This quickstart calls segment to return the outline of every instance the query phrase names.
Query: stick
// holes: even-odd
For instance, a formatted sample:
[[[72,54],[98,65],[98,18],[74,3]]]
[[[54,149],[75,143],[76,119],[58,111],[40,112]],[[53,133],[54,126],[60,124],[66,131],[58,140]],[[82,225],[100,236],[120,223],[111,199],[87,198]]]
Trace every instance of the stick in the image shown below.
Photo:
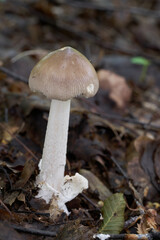
[[[106,234],[106,238],[103,238],[103,240],[116,240],[114,239],[123,240],[159,240],[160,238],[160,232],[150,232],[152,233],[144,234]],[[97,237],[94,239],[98,240],[99,238]]]
[[[108,118],[108,119],[117,121],[124,122],[137,125],[143,129],[147,130],[156,131],[160,131],[160,127],[153,124],[142,122],[136,119],[133,119],[128,117],[124,117],[112,114],[109,114],[104,112],[99,108],[101,107],[99,107],[83,98],[84,99],[80,99],[83,101],[94,108],[97,111],[95,112],[91,112],[84,109],[80,109],[77,111],[81,112],[80,111],[85,113],[88,114],[94,114],[102,118]],[[76,111],[76,109],[71,109],[72,111]]]
[[[110,158],[117,167],[123,176],[128,182],[129,180],[127,174],[125,172],[121,167],[116,159],[112,156],[110,156]]]
[[[99,211],[100,211],[100,208],[97,207],[95,203],[94,205],[94,202],[83,193],[80,193],[81,196],[85,199],[95,208]]]
[[[29,81],[25,78],[19,75],[8,69],[4,67],[0,66],[0,71],[13,78],[14,79],[19,80],[17,81],[27,82]]]
[[[16,230],[20,232],[22,232],[36,235],[45,236],[52,237],[56,237],[56,232],[49,231],[45,230],[41,230],[32,228],[26,228],[21,226],[11,225],[11,227],[12,227]]]
[[[10,215],[12,217],[13,216],[11,212],[8,208],[3,202],[0,198],[0,203]]]

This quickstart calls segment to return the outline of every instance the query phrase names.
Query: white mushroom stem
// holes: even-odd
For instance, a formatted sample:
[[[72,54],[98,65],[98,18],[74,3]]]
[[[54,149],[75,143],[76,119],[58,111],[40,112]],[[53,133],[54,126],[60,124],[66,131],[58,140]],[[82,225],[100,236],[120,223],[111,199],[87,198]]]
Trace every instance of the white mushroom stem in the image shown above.
[[[70,100],[65,101],[53,100],[52,99],[51,103],[46,134],[45,139],[42,157],[40,164],[40,172],[37,178],[36,182],[40,188],[39,192],[38,197],[41,197],[47,201],[48,203],[51,198],[53,193],[47,186],[49,186],[55,190],[55,191],[60,192],[64,181],[64,173],[66,161],[66,151],[67,147],[68,129],[69,122],[70,104]]]

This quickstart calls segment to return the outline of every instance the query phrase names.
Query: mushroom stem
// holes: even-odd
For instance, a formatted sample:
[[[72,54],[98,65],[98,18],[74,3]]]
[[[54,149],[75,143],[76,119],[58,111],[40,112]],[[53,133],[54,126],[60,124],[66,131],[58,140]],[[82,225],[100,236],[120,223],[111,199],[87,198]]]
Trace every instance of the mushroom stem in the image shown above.
[[[40,196],[48,202],[52,198],[53,191],[52,194],[47,186],[52,187],[55,191],[60,192],[64,181],[64,173],[66,161],[66,151],[67,147],[68,129],[69,122],[70,104],[70,100],[65,101],[53,100],[52,99],[51,103],[49,116],[44,145],[42,157],[40,164],[40,172],[37,178],[36,183],[39,185],[40,189],[38,196]]]

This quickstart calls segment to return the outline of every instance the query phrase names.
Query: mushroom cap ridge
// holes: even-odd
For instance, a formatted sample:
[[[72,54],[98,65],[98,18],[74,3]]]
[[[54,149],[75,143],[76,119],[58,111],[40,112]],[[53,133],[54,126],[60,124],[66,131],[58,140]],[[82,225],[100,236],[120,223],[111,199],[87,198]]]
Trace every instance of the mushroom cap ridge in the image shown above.
[[[65,47],[58,50],[52,52],[47,55],[38,62],[33,69],[30,75],[29,80],[29,85],[32,91],[40,92],[50,99],[55,99],[65,101],[80,95],[82,95],[87,98],[95,95],[98,90],[99,86],[99,81],[95,69],[86,57],[76,50],[70,47]]]

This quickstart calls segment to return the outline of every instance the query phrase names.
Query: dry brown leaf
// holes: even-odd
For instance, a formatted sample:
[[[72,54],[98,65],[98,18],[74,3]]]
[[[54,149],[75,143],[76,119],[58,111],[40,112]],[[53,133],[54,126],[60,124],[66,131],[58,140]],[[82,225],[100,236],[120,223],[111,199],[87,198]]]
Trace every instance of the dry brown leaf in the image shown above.
[[[19,195],[19,192],[17,191],[13,191],[15,192],[5,194],[4,203],[8,205],[12,206],[12,205],[15,201],[16,200],[18,195]]]
[[[116,103],[119,108],[124,108],[129,101],[130,101],[132,92],[128,85],[127,84],[125,78],[105,69],[102,69],[97,72],[97,73],[100,83],[100,87],[104,90],[108,91],[109,93],[109,97]]]
[[[80,174],[84,176],[88,180],[89,184],[89,189],[93,192],[97,190],[99,194],[99,199],[104,200],[112,194],[110,190],[100,181],[98,177],[97,177],[90,171],[83,169],[81,169],[80,172]]]
[[[10,84],[8,88],[9,92],[16,93],[24,93],[22,94],[26,93],[30,93],[30,91],[28,86],[29,85],[23,82],[13,82],[11,83]]]
[[[154,230],[156,231],[157,229],[157,225],[156,220],[157,214],[156,210],[152,209],[148,209],[142,217],[139,225],[138,223],[137,226],[138,234],[147,234],[149,231]]]
[[[1,141],[2,144],[8,144],[8,141],[9,143],[12,139],[14,137],[10,134],[13,134],[14,135],[17,131],[19,128],[19,126],[15,126],[17,125],[13,126],[8,125],[7,124],[6,129],[3,133],[3,137]]]
[[[24,187],[24,186],[27,182],[31,176],[34,172],[36,166],[35,162],[31,159],[30,159],[28,160],[27,160],[25,164],[19,180],[19,181],[16,182],[15,187],[16,188],[20,188]]]
[[[137,188],[138,186],[138,192],[140,193],[140,197],[142,200],[144,196],[149,200],[151,200],[154,196],[156,191],[150,182],[149,176],[145,173],[140,164],[140,159],[139,161],[140,155],[140,153],[135,150],[134,143],[129,145],[126,156],[127,162],[127,169],[128,177],[133,180],[133,185]]]
[[[18,200],[25,203],[25,197],[24,193],[20,193],[17,198]]]
[[[134,156],[128,163],[127,168],[128,175],[133,181],[135,186],[138,186],[144,188],[149,185],[149,179],[147,175],[145,174],[139,163],[139,161],[138,157]]]
[[[152,141],[153,139],[150,138],[144,135],[140,136],[139,137],[135,139],[134,144],[135,148],[138,153],[140,153],[144,150],[148,143]]]
[[[145,149],[141,151],[140,156],[140,164],[145,173],[149,176],[151,184],[152,184],[157,191],[159,191],[160,189],[159,182],[158,184],[155,168],[156,170],[156,167],[155,162],[159,167],[159,153],[158,156],[158,163],[156,159],[156,162],[155,161],[155,154],[160,147],[160,140],[150,140],[146,145],[144,148]]]
[[[130,147],[127,152],[128,152],[126,156],[128,160],[128,165],[127,167],[128,175],[133,181],[135,186],[137,186],[143,190],[143,196],[144,196],[149,200],[154,199],[155,196],[159,190],[159,185],[157,177],[159,178],[159,158],[160,140],[154,140],[146,136],[141,136],[134,140],[134,141],[132,145],[132,148]]]

